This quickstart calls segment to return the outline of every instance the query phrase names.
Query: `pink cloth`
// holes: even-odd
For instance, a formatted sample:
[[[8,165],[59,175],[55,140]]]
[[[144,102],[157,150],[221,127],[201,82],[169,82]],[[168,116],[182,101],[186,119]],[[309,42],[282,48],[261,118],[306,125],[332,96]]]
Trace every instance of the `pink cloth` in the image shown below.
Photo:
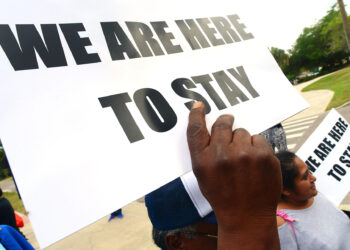
[[[295,221],[295,218],[289,216],[284,212],[280,210],[276,210],[276,214],[285,220],[290,226],[295,236],[295,232],[292,222]]]

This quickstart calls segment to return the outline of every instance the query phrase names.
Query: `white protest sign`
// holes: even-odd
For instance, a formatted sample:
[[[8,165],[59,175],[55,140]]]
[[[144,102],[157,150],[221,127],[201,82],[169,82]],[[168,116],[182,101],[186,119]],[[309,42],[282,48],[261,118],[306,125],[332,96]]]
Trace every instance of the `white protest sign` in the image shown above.
[[[331,201],[338,206],[350,190],[350,164],[350,128],[349,124],[337,111],[333,109],[328,114],[322,122],[298,151],[296,154],[308,165],[309,169],[317,178],[316,184],[318,191],[322,192]]]
[[[240,10],[241,2],[223,1],[192,3],[185,1],[110,1],[106,0],[94,1],[79,0],[71,1],[24,1],[4,0],[0,10],[0,135],[21,194],[40,246],[45,247],[189,171],[191,167],[185,134],[189,108],[194,99],[206,103],[208,127],[220,114],[234,113],[236,127],[244,127],[252,133],[260,132],[306,108],[307,104],[294,89],[284,76],[266,47],[260,44],[253,31],[245,21],[251,18],[244,9]]]

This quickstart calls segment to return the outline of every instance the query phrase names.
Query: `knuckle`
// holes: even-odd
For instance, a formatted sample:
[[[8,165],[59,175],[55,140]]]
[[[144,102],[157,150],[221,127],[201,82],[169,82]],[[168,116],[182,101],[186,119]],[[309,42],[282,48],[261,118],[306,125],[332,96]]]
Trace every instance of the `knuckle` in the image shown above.
[[[211,145],[211,151],[213,152],[214,160],[216,165],[227,165],[232,164],[232,158],[230,154],[230,150],[228,146],[219,144],[214,144],[216,145]]]
[[[225,115],[220,115],[217,120],[218,121],[224,121],[228,123],[229,123],[233,122],[233,118],[234,119],[232,115],[228,114],[223,114]]]
[[[233,163],[230,158],[226,157],[222,157],[217,160],[217,165],[221,167],[222,168],[227,169],[225,168],[230,168],[234,165],[234,161]]]
[[[234,131],[237,133],[248,133],[248,131],[246,129],[242,128],[238,128]]]
[[[248,152],[244,150],[240,150],[237,154],[237,161],[243,164],[248,164],[250,163],[252,159],[252,155],[248,153]]]
[[[252,140],[262,140],[266,141],[265,137],[261,135],[257,134],[256,134],[252,136]]]
[[[231,129],[232,127],[232,125],[228,120],[224,119],[219,119],[213,124],[213,128],[218,129]]]
[[[274,165],[274,155],[269,152],[270,151],[264,150],[258,150],[256,153],[256,157],[258,162],[260,162],[265,165],[272,166]]]

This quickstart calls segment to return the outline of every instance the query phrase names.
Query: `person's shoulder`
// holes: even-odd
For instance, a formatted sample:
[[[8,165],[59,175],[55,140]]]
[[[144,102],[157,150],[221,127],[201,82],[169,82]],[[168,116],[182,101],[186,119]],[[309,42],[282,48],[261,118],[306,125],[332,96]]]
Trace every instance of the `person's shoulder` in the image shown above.
[[[315,206],[324,206],[333,207],[338,209],[334,203],[329,200],[323,193],[319,192],[318,192],[316,196],[313,197],[314,199]]]
[[[0,206],[2,207],[6,207],[11,206],[10,202],[4,197],[0,198]]]
[[[3,202],[9,201],[4,197],[3,196],[1,197],[0,198],[0,203]]]
[[[5,202],[9,202],[8,199],[3,196],[1,198],[0,196],[0,201]]]

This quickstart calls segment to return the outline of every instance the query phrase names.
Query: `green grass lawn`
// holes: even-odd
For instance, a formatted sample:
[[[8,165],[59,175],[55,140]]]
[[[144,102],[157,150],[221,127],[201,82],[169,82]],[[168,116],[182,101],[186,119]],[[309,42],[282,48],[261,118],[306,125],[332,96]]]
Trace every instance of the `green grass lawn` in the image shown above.
[[[12,206],[14,210],[23,214],[26,214],[26,212],[25,210],[22,202],[19,198],[17,193],[15,192],[4,192],[3,195],[6,199],[8,199]]]
[[[333,74],[329,76],[325,77],[302,89],[302,93],[307,91],[325,89],[333,91],[334,95],[327,107],[327,110],[338,107],[350,101],[350,67],[340,70]]]

